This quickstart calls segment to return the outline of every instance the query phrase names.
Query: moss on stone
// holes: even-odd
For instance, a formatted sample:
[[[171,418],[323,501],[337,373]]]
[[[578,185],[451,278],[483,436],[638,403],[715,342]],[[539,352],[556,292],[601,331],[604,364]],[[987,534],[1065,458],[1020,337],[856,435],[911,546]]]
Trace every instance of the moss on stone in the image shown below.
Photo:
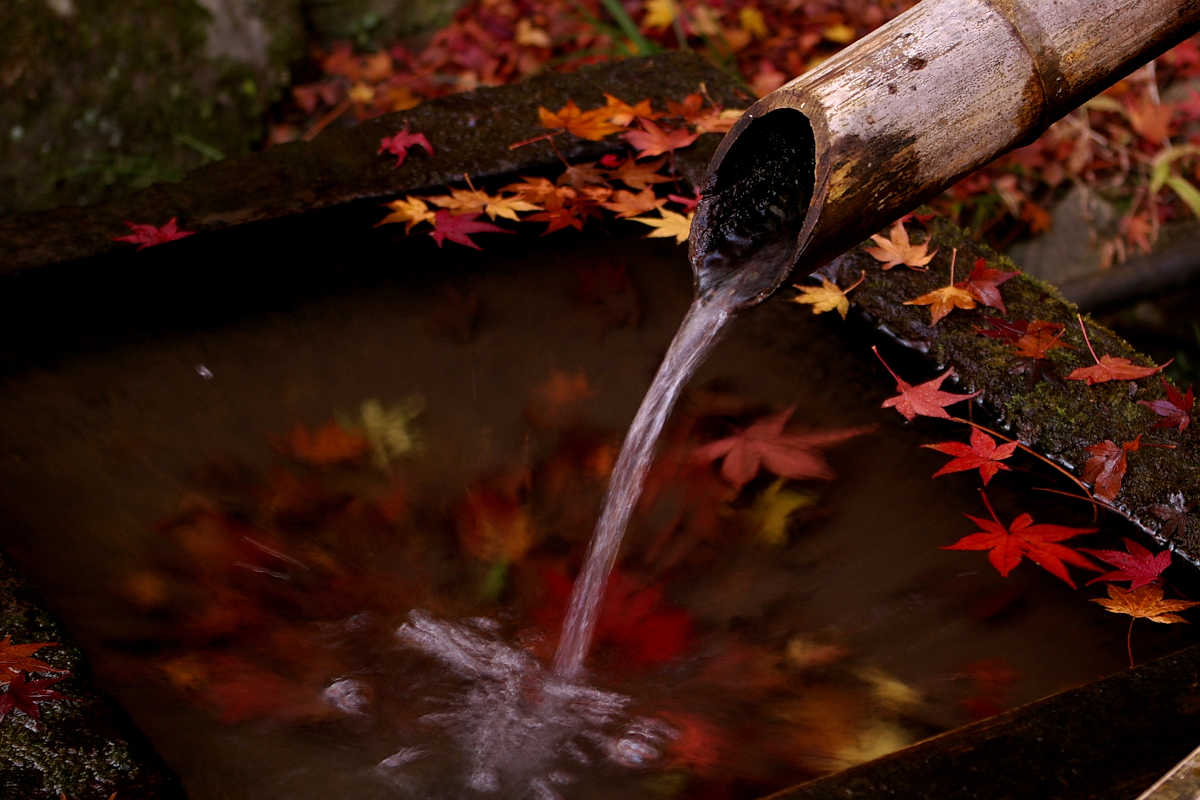
[[[1002,291],[1009,318],[1058,322],[1065,327],[1064,341],[1074,348],[1051,351],[1048,358],[1061,380],[1040,380],[1031,384],[1027,376],[1013,372],[1018,358],[1008,345],[976,333],[987,318],[1001,316],[995,309],[957,310],[934,326],[926,306],[903,306],[903,302],[947,284],[951,257],[956,253],[955,281],[964,279],[977,258],[983,257],[990,267],[1020,272],[1011,260],[972,239],[966,232],[944,221],[932,222],[930,236],[939,251],[926,273],[897,268],[884,273],[873,258],[857,248],[835,260],[828,269],[842,286],[866,269],[866,282],[852,295],[852,304],[900,341],[927,354],[940,366],[953,366],[964,389],[982,391],[978,401],[1008,433],[1081,476],[1089,446],[1109,439],[1118,444],[1137,438],[1169,447],[1144,447],[1128,455],[1128,467],[1122,487],[1113,504],[1117,510],[1195,563],[1200,564],[1200,516],[1188,514],[1184,533],[1169,543],[1161,533],[1162,523],[1151,507],[1169,503],[1172,493],[1182,492],[1188,501],[1200,500],[1200,456],[1197,451],[1198,427],[1193,425],[1183,432],[1151,428],[1158,418],[1137,401],[1161,398],[1165,394],[1156,378],[1087,385],[1082,381],[1064,379],[1075,369],[1095,364],[1083,340],[1075,306],[1065,300],[1054,286],[1021,273],[1003,285]],[[1149,366],[1153,363],[1110,330],[1084,316],[1094,351]]]

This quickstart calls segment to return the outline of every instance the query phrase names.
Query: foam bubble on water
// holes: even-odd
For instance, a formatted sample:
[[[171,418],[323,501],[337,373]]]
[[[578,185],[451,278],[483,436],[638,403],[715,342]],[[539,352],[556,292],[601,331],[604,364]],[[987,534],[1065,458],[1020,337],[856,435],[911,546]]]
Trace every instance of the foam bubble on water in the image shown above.
[[[465,763],[461,791],[518,797],[527,796],[551,800],[560,796],[560,788],[573,782],[573,771],[581,767],[643,769],[656,763],[674,731],[664,722],[629,714],[630,698],[557,676],[527,652],[505,642],[492,621],[472,620],[455,622],[436,619],[422,611],[413,611],[395,633],[399,642],[437,660],[462,683],[448,696],[435,699],[443,709],[423,715],[420,721],[445,733]],[[376,769],[398,786],[406,783],[426,752],[408,747],[381,761]],[[462,793],[441,786],[448,797]]]

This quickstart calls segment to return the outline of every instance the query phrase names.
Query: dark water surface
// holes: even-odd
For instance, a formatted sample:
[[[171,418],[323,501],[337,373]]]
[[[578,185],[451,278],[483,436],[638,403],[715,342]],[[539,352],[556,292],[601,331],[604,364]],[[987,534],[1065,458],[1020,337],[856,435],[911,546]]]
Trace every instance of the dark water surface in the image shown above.
[[[760,794],[1125,667],[1125,622],[1028,562],[1004,580],[980,554],[939,550],[974,530],[962,513],[984,516],[973,475],[929,479],[945,458],[918,445],[966,436],[955,428],[904,421],[879,405],[891,389],[862,332],[776,299],[741,316],[688,387],[666,440],[709,441],[794,403],[797,431],[877,424],[879,429],[828,451],[836,479],[776,485],[761,476],[720,517],[702,518],[703,501],[651,475],[655,501],[635,514],[612,613],[578,683],[547,678],[572,574],[579,568],[615,450],[687,306],[691,291],[684,250],[638,241],[578,237],[511,243],[491,257],[410,246],[356,279],[353,248],[328,265],[296,265],[305,276],[329,268],[329,291],[296,290],[281,265],[263,266],[279,283],[243,291],[229,267],[159,281],[154,307],[118,300],[122,285],[13,318],[21,303],[10,294],[0,441],[0,497],[6,521],[1,542],[85,647],[100,677],[182,777],[193,800],[435,796],[746,797]],[[377,465],[307,466],[284,454],[292,426],[360,422],[371,398],[383,409],[415,409],[420,448]],[[1031,493],[1003,473],[988,491],[1003,521],[1026,508],[1040,521],[1087,525],[1086,509]],[[755,535],[756,504],[769,492],[793,492],[806,498],[777,542]],[[1133,642],[1139,661],[1180,645],[1179,633],[1138,623]],[[607,270],[627,267],[632,292]]]

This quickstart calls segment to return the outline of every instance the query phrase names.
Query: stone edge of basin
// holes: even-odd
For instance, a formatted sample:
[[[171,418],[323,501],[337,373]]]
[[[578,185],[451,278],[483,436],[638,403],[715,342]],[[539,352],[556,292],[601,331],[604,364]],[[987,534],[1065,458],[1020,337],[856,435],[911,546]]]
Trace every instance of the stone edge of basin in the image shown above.
[[[830,263],[822,272],[844,287],[857,279],[861,269],[867,278],[851,297],[852,306],[901,343],[924,354],[941,367],[954,366],[960,391],[982,391],[978,400],[1003,430],[1080,477],[1089,454],[1086,447],[1108,440],[1121,444],[1143,434],[1143,441],[1173,447],[1145,447],[1128,454],[1128,467],[1121,489],[1112,503],[1115,510],[1194,565],[1200,566],[1200,516],[1194,507],[1185,515],[1184,529],[1176,536],[1166,536],[1163,520],[1154,514],[1154,507],[1172,504],[1172,492],[1183,492],[1186,504],[1200,501],[1200,426],[1192,425],[1182,432],[1167,428],[1151,428],[1160,418],[1137,401],[1161,399],[1165,394],[1157,375],[1134,382],[1120,380],[1089,386],[1079,380],[1064,380],[1075,368],[1095,365],[1081,338],[1077,308],[1052,285],[1023,274],[1012,261],[968,237],[961,229],[942,221],[931,222],[930,238],[940,250],[928,273],[899,268],[884,273],[876,260],[857,246]],[[1056,322],[1066,327],[1063,339],[1075,349],[1055,349],[1047,355],[1060,380],[1032,380],[1013,368],[1020,367],[1010,344],[978,334],[977,329],[1000,314],[990,309],[954,312],[932,326],[927,307],[902,303],[946,285],[948,261],[956,247],[958,279],[969,273],[977,258],[984,258],[989,267],[1019,273],[1001,287],[1008,318]],[[1151,361],[1106,327],[1084,315],[1091,342],[1098,354],[1126,358],[1139,365],[1152,365]],[[903,376],[913,384],[930,376]],[[1081,500],[1062,500],[1086,508]],[[1079,492],[1074,486],[1054,487]]]
[[[557,110],[571,100],[583,108],[603,105],[606,90],[631,102],[650,97],[659,106],[666,98],[680,100],[704,83],[710,97],[727,108],[743,107],[752,99],[731,77],[692,53],[668,53],[589,67],[567,74],[547,74],[516,84],[451,95],[350,127],[327,131],[310,142],[297,142],[198,168],[179,182],[159,184],[103,204],[27,213],[0,218],[0,274],[90,258],[134,246],[112,240],[129,232],[124,221],[160,226],[175,216],[181,228],[203,234],[262,220],[276,219],[373,198],[387,198],[462,182],[464,173],[477,180],[550,170],[561,163],[545,141],[510,150],[509,145],[546,132],[538,123],[538,106]],[[435,153],[432,157],[416,147],[399,167],[394,156],[378,153],[381,139],[405,128],[428,135]],[[562,134],[556,142],[562,155],[571,162],[592,160],[625,147],[621,139],[593,142]],[[710,135],[677,162],[678,170],[696,184],[720,136]]]
[[[10,712],[0,723],[0,796],[28,800],[88,800],[109,798],[115,791],[117,798],[142,798],[160,800],[182,800],[184,793],[177,779],[115,703],[96,688],[81,651],[68,643],[39,650],[35,656],[54,667],[71,671],[68,677],[53,686],[67,698],[39,704],[40,725],[21,713]],[[4,559],[0,557],[0,633],[19,642],[69,642],[69,638]]]

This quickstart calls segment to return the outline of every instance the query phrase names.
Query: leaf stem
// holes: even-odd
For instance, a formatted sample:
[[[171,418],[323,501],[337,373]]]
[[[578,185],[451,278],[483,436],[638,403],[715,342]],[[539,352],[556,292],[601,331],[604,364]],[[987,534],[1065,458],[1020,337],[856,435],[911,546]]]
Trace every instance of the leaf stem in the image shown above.
[[[1077,318],[1087,346],[1090,352],[1097,364],[1101,364],[1092,346],[1085,326],[1083,322],[1081,313],[1077,313]]]
[[[1131,646],[1131,637],[1133,624],[1137,618],[1131,616],[1130,622],[1127,631],[1127,656],[1128,654],[1130,668],[1135,667]]]
[[[999,526],[1004,527],[998,518],[988,498],[984,489],[980,487],[979,491],[984,503],[993,519]]]
[[[904,383],[896,373],[892,369],[878,352],[877,346],[872,346],[872,350],[880,361],[885,367],[885,368],[891,375],[895,379],[898,384]]]

